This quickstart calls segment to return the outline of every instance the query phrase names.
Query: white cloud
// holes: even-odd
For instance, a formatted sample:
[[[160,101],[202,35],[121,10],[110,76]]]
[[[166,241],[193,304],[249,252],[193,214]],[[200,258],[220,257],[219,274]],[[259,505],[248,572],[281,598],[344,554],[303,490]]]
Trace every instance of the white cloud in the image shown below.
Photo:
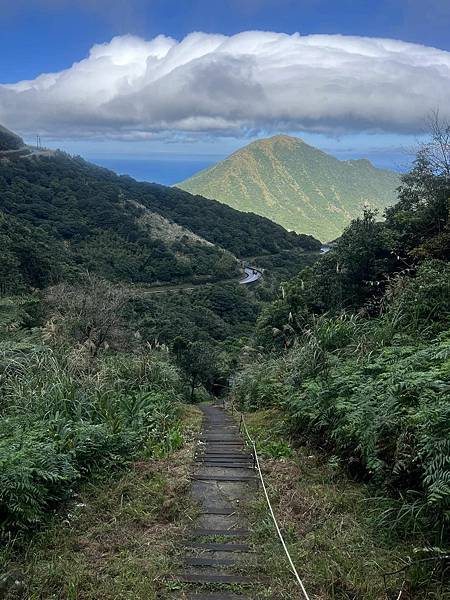
[[[133,139],[180,134],[199,135],[210,134],[237,135],[251,131],[306,130],[320,132],[382,131],[415,132],[422,128],[426,114],[439,106],[442,117],[450,117],[450,52],[396,40],[332,35],[312,35],[306,36],[254,31],[228,36],[192,32],[181,42],[161,35],[148,41],[134,36],[115,37],[110,43],[93,46],[87,58],[58,73],[43,74],[33,80],[0,85],[0,122],[25,134],[36,132],[52,137],[112,137]]]

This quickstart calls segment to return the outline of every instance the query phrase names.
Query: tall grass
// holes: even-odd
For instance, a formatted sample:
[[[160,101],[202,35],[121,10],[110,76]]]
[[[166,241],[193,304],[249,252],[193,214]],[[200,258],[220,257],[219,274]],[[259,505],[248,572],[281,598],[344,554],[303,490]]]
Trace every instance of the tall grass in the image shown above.
[[[2,418],[0,422],[0,527],[3,532],[13,529],[29,527],[42,521],[52,506],[71,495],[75,483],[93,469],[103,465],[113,466],[124,463],[138,453],[148,456],[159,456],[182,443],[177,421],[181,388],[181,380],[178,371],[170,362],[166,353],[150,350],[141,355],[121,354],[106,354],[97,361],[95,368],[85,371],[74,366],[73,355],[43,346],[27,347],[26,352],[13,344],[4,343],[0,352],[0,385]]]

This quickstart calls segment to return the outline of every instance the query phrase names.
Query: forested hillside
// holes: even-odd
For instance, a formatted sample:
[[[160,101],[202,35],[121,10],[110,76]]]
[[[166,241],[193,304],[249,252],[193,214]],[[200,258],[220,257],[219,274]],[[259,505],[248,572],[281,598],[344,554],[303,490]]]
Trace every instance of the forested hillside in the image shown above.
[[[237,264],[233,256],[270,253],[293,248],[318,249],[319,243],[312,238],[291,234],[267,220],[253,215],[245,215],[212,201],[160,186],[136,182],[128,177],[119,177],[109,171],[57,152],[53,157],[4,159],[0,161],[0,233],[4,253],[0,282],[4,288],[13,291],[25,286],[42,287],[60,280],[73,279],[86,270],[98,273],[112,280],[141,283],[225,279],[238,276]]]
[[[1,536],[14,531],[28,531],[45,522],[52,509],[72,497],[74,486],[91,476],[92,471],[108,472],[139,457],[163,456],[182,445],[181,404],[187,399],[202,398],[225,389],[240,350],[252,332],[261,304],[260,296],[237,284],[241,274],[236,256],[244,257],[250,253],[271,256],[279,251],[296,253],[300,263],[303,252],[321,248],[319,242],[307,236],[298,236],[256,215],[245,215],[212,201],[158,185],[142,184],[58,152],[51,156],[0,158],[0,243],[3,249],[0,270],[0,356],[1,422],[0,524]],[[202,283],[222,282],[188,290],[154,294],[147,284],[182,282]]]

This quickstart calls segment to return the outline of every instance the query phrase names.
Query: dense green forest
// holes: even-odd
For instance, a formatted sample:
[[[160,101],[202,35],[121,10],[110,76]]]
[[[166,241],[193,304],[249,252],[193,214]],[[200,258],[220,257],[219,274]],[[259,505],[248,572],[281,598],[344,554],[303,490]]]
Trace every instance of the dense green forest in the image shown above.
[[[4,254],[0,275],[0,285],[11,292],[25,289],[29,286],[40,288],[62,280],[74,280],[85,271],[96,272],[111,280],[141,283],[220,280],[239,276],[235,256],[242,257],[294,249],[317,250],[321,244],[312,238],[291,233],[263,218],[253,215],[244,215],[220,204],[167,187],[137,182],[128,177],[120,177],[109,171],[60,153],[50,156],[0,160],[0,239]]]

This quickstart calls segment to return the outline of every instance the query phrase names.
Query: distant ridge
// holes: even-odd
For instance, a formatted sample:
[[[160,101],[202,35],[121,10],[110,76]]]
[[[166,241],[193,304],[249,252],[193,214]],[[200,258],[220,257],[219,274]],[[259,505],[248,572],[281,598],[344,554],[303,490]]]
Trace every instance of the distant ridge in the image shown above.
[[[400,176],[395,172],[375,168],[367,159],[341,161],[326,153],[305,143],[302,139],[285,135],[277,135],[270,138],[255,141],[232,154],[228,158],[180,183],[176,186],[191,193],[215,199],[239,210],[251,212],[267,217],[290,230],[313,235],[324,241],[336,238],[353,218],[359,215],[365,205],[381,211],[396,201],[395,191],[400,182]]]
[[[0,151],[6,151],[17,150],[25,146],[24,142],[22,138],[5,127],[0,124]]]

